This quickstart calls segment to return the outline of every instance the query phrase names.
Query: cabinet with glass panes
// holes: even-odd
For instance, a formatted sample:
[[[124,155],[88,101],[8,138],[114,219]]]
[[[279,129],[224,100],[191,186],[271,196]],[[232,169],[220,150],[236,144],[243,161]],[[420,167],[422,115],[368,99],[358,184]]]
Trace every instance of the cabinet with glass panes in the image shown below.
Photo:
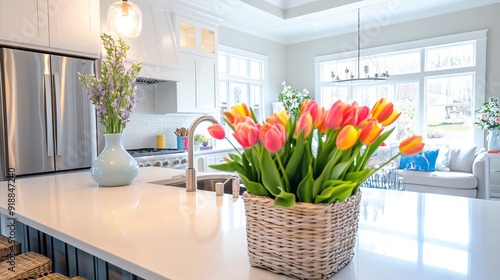
[[[217,31],[216,27],[177,15],[175,16],[176,28],[176,33],[180,51],[190,53],[211,57],[215,57],[217,52]]]

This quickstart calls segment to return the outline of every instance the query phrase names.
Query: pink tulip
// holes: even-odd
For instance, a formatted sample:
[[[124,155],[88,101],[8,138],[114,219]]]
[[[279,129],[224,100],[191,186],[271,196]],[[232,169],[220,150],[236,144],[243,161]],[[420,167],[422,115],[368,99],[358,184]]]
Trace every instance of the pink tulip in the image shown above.
[[[309,112],[305,112],[305,113],[300,115],[296,125],[295,132],[294,134],[296,138],[300,133],[301,132],[303,132],[305,137],[308,137],[311,132],[313,128],[313,119],[310,113]]]
[[[315,125],[316,126],[321,122],[322,112],[321,107],[313,100],[310,99],[306,100],[302,103],[300,111],[300,115],[304,114],[304,113],[308,112],[310,113],[312,118]]]
[[[211,124],[207,129],[209,133],[213,138],[221,140],[225,138],[225,131],[223,127],[219,124]]]
[[[343,122],[346,110],[350,107],[346,104],[339,100],[338,101],[334,103],[331,107],[326,113],[325,118],[325,122],[327,127],[333,130],[337,130],[340,129]]]
[[[234,127],[234,131],[233,135],[240,145],[244,148],[249,148],[255,145],[259,140],[259,126],[255,124],[251,117],[245,117],[243,121],[239,121]]]
[[[276,152],[280,150],[285,144],[286,133],[284,126],[279,123],[275,123],[273,124],[268,122],[262,125],[260,132],[260,139],[267,150],[271,152]]]

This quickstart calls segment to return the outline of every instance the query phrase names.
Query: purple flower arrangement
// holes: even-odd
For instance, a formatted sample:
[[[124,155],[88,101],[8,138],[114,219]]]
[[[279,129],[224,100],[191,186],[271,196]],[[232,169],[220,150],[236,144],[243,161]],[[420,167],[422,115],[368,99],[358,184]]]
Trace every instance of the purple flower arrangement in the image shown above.
[[[106,54],[105,60],[103,60],[99,79],[94,75],[83,75],[79,72],[79,80],[86,90],[88,96],[96,110],[98,119],[105,134],[122,133],[129,119],[136,102],[136,79],[141,69],[141,62],[132,63],[129,69],[125,69],[124,60],[129,46],[119,37],[116,41],[112,36],[102,33],[101,37]]]

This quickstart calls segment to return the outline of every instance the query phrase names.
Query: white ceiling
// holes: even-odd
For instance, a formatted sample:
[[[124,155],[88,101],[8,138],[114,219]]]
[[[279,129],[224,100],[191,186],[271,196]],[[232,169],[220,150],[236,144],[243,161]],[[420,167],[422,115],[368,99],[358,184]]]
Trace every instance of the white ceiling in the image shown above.
[[[500,2],[500,0],[188,0],[184,1],[223,16],[222,25],[234,29],[285,44],[295,43],[357,31],[357,9],[361,8],[361,30],[368,26],[376,27],[468,9]]]

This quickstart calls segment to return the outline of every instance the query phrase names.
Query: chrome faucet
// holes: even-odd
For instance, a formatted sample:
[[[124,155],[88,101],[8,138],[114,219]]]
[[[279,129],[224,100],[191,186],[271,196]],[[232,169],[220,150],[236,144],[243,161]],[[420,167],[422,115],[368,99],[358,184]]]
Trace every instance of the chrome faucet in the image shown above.
[[[196,191],[196,181],[197,183],[196,175],[196,171],[194,167],[194,132],[197,126],[204,121],[208,121],[214,124],[219,123],[211,116],[205,115],[197,118],[193,121],[189,128],[188,135],[188,166],[186,170],[186,191],[191,192]]]

